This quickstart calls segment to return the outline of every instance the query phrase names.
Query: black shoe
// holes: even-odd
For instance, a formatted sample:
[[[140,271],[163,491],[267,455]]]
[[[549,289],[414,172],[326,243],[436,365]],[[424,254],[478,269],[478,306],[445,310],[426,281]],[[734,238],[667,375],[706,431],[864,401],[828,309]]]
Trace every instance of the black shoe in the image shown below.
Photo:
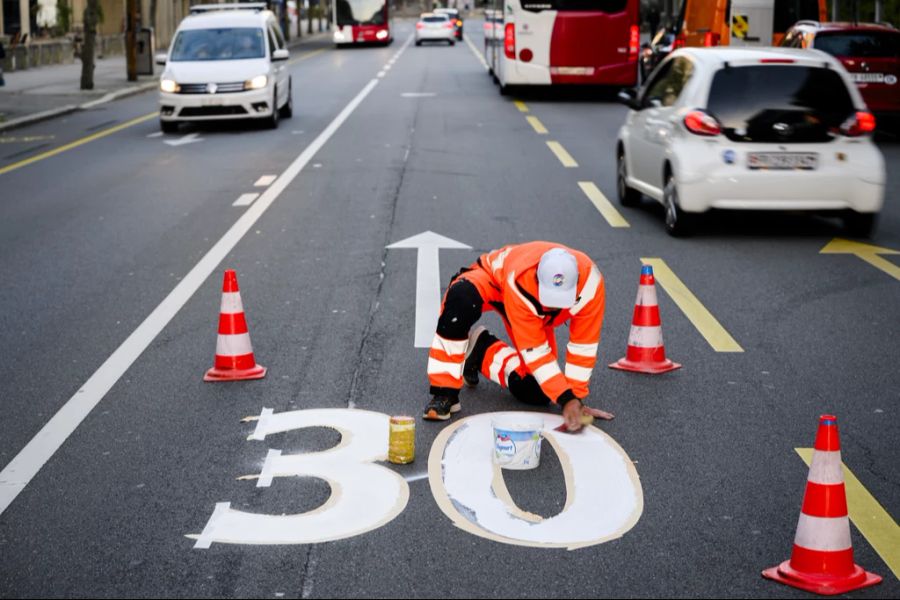
[[[423,418],[427,420],[438,420],[442,421],[450,419],[452,413],[460,412],[461,406],[459,399],[446,396],[434,396],[424,410]]]
[[[496,338],[488,333],[486,327],[480,326],[470,331],[463,372],[463,377],[465,384],[469,387],[476,387],[479,382],[479,375],[486,350],[489,346]]]

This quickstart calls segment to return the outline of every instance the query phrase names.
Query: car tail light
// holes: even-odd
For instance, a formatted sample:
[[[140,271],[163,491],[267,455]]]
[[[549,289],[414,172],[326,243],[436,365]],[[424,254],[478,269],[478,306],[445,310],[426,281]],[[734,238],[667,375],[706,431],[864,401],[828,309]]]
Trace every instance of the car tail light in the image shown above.
[[[639,49],[639,41],[640,33],[638,25],[632,25],[630,29],[629,46],[629,60],[637,60]]]
[[[675,38],[673,44],[673,50],[676,50],[680,48],[684,48],[686,45],[686,39],[684,33],[679,33]]]
[[[420,22],[417,22],[416,27],[416,29],[423,29],[424,27],[424,23]]]
[[[712,47],[720,45],[720,39],[721,37],[719,33],[709,31],[705,33],[704,40],[704,47]]]
[[[444,26],[444,28],[451,29],[455,28],[453,22],[447,22]]]
[[[515,23],[508,23],[505,25],[504,36],[504,50],[506,58],[511,59],[515,59]]]
[[[703,111],[699,110],[694,110],[687,114],[684,119],[684,126],[692,133],[703,136],[718,136],[721,132],[721,126],[715,118]]]
[[[840,129],[843,134],[849,137],[857,137],[872,133],[876,127],[876,119],[871,113],[864,111],[857,111],[854,115],[847,119],[842,125]]]

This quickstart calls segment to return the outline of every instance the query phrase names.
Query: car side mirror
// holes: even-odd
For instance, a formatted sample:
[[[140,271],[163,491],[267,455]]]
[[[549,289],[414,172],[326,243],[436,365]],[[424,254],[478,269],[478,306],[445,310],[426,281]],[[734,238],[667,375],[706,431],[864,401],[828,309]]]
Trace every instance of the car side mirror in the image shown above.
[[[289,51],[286,49],[276,49],[272,54],[272,62],[279,61],[283,61],[289,59]]]
[[[621,90],[618,94],[618,100],[633,110],[640,110],[641,108],[637,98],[637,91],[634,87]]]
[[[155,56],[155,63],[158,65],[165,66],[167,62],[168,57],[168,53],[157,53]]]

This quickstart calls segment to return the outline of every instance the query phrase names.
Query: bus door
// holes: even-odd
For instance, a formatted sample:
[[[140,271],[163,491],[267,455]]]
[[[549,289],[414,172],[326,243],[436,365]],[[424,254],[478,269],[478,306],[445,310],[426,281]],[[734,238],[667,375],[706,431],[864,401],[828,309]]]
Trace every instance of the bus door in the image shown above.
[[[729,18],[730,34],[730,46],[771,46],[773,37],[774,0],[732,0]]]

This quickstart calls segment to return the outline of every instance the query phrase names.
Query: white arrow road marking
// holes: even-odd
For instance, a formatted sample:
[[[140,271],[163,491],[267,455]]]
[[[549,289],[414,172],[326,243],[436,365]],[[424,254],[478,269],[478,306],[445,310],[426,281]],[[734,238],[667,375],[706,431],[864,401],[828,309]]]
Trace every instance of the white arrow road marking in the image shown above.
[[[258,193],[246,193],[241,195],[238,199],[233,202],[232,206],[247,206],[253,203],[259,195]]]
[[[200,138],[198,133],[192,133],[188,134],[177,140],[166,140],[164,143],[171,146],[180,146],[198,142],[204,141],[204,138]]]
[[[440,248],[472,250],[470,246],[432,232],[425,232],[387,246],[388,249],[417,248],[416,320],[415,318],[415,348],[430,348],[437,325],[441,298],[439,255]]]
[[[277,179],[277,175],[264,175],[259,178],[254,184],[255,187],[267,187]]]

